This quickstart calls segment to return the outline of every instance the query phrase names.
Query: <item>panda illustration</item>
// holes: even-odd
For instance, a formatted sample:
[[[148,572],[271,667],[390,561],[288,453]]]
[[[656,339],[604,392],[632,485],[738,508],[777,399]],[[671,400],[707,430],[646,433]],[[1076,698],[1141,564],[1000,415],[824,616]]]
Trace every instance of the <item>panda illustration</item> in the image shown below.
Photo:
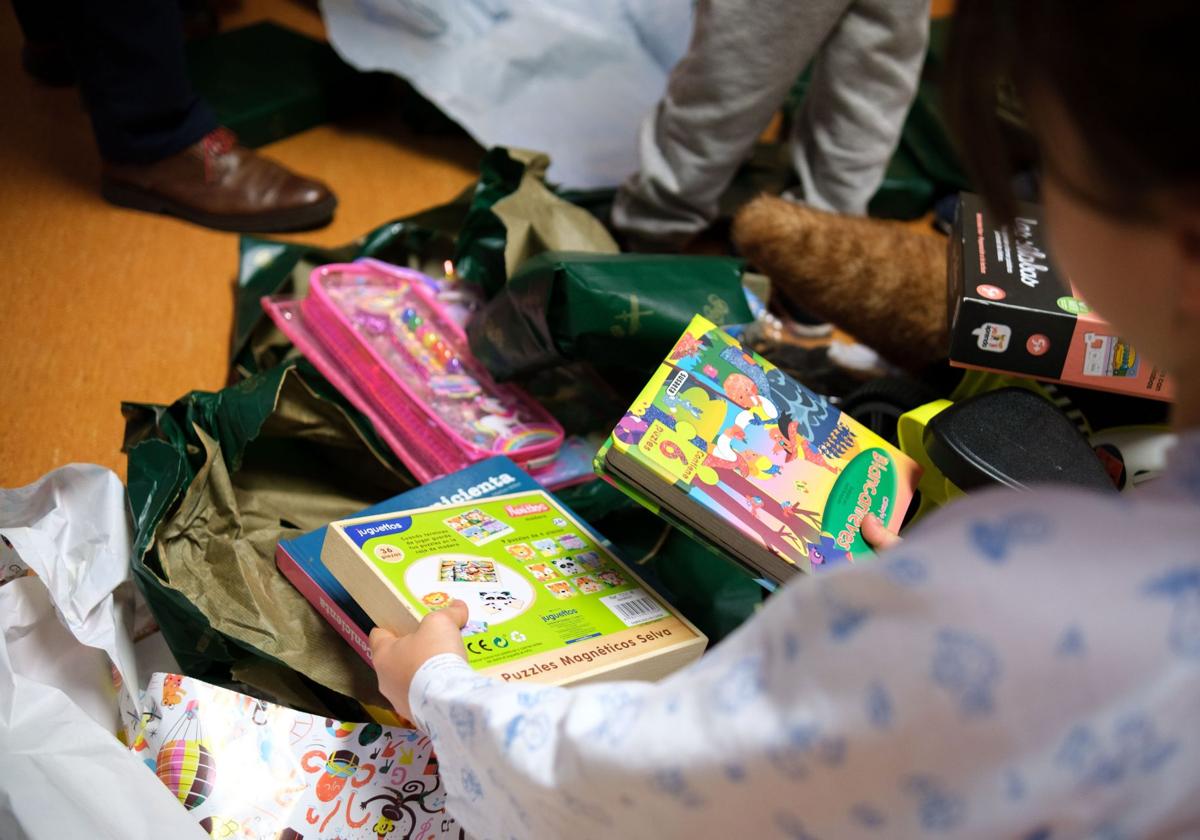
[[[552,564],[565,576],[571,576],[580,574],[584,571],[575,560],[570,557],[564,557],[564,558],[552,560]]]
[[[520,611],[523,607],[525,602],[513,596],[509,590],[486,590],[479,593],[480,600],[484,611],[493,615],[498,614],[508,609]]]

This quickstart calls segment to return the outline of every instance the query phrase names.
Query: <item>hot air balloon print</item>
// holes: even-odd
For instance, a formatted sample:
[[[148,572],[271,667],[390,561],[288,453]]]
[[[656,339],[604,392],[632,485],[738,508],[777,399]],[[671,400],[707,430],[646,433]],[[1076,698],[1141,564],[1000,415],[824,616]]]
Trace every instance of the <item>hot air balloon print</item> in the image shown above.
[[[197,713],[198,703],[193,700],[188,702],[183,715],[169,730],[157,754],[156,765],[156,775],[189,811],[202,804],[211,793],[216,775],[216,766],[208,743],[203,737]]]

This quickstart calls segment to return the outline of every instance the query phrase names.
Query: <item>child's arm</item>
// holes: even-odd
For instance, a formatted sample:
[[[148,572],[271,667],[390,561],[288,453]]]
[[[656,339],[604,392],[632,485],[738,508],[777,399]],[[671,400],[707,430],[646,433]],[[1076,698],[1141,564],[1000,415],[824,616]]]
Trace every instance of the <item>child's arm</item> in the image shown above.
[[[384,693],[432,737],[454,814],[469,831],[480,836],[553,837],[665,836],[657,820],[669,819],[673,836],[688,826],[708,836],[718,828],[735,830],[749,800],[772,803],[754,822],[770,827],[795,815],[788,803],[816,798],[797,813],[844,816],[862,790],[836,783],[849,746],[860,737],[875,751],[890,739],[867,718],[868,703],[886,706],[887,696],[864,691],[861,667],[868,657],[852,641],[865,621],[864,606],[848,607],[819,579],[781,591],[755,618],[691,667],[659,683],[623,682],[560,688],[499,681],[479,675],[462,659],[456,608],[428,617],[416,634],[401,639],[382,634],[372,638]],[[866,590],[874,601],[896,588],[880,576]],[[878,658],[899,661],[903,654],[884,643]],[[874,762],[871,774],[903,752]]]
[[[583,838],[684,837],[969,837],[1104,836],[1149,836],[1146,819],[1184,807],[1194,820],[1195,779],[1200,777],[1195,720],[1195,655],[1190,620],[1195,571],[1178,558],[1195,558],[1200,526],[1193,509],[1164,515],[1169,492],[1145,506],[1058,491],[1005,495],[982,494],[921,525],[909,539],[872,561],[792,581],[773,596],[758,613],[696,664],[656,684],[630,682],[561,688],[501,682],[476,674],[462,659],[455,612],[427,618],[416,634],[401,640],[378,636],[376,665],[385,691],[434,739],[450,810],[474,836]],[[1144,556],[1145,534],[1157,531],[1156,552]]]

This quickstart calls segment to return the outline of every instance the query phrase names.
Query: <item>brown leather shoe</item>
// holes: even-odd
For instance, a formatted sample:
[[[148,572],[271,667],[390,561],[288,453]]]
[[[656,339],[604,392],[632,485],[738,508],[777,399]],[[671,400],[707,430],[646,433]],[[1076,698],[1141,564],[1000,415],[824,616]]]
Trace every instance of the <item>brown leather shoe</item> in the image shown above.
[[[183,151],[156,163],[143,165],[103,164],[101,195],[113,204],[151,212],[170,214],[209,228],[241,232],[274,232],[307,229],[323,226],[331,220],[337,203],[335,195],[321,182],[296,175],[281,165],[238,144],[232,132],[220,127]]]

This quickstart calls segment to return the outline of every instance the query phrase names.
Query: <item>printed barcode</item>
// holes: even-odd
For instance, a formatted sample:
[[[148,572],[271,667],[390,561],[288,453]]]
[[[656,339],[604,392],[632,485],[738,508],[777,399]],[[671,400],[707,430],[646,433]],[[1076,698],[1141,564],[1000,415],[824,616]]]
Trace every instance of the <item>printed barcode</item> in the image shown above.
[[[660,604],[641,589],[635,589],[605,597],[600,599],[610,611],[627,626],[631,627],[664,618],[667,614]]]
[[[648,599],[640,599],[614,605],[618,613],[627,618],[636,618],[653,614],[658,614],[660,611],[657,605],[652,601]]]

